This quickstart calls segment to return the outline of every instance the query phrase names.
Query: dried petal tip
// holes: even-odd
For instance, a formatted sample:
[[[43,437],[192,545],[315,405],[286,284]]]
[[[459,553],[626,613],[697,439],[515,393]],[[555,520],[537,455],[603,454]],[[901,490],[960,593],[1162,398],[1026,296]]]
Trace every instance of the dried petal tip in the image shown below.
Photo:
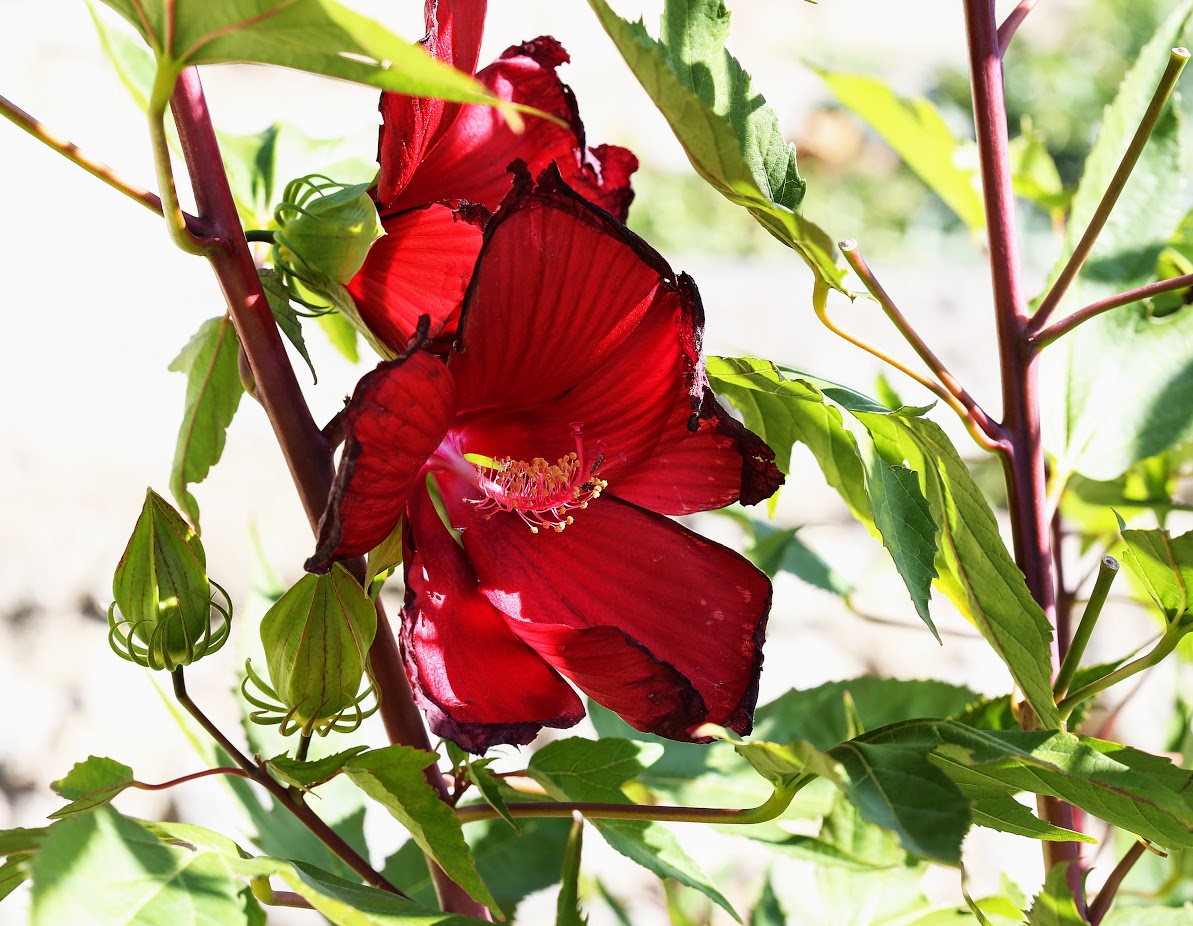
[[[140,516],[113,577],[113,603],[109,609],[109,643],[118,656],[146,667],[172,671],[219,649],[227,639],[231,614],[226,592],[207,577],[204,551],[199,538],[173,507],[149,488]],[[219,590],[225,602],[223,606],[213,599],[212,586]]]

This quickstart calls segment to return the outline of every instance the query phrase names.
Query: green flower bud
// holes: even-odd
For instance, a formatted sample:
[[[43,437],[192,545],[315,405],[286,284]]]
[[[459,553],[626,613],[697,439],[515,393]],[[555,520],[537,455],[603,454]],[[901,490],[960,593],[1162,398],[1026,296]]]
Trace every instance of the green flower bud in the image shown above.
[[[306,574],[271,607],[261,622],[261,635],[271,684],[266,684],[248,664],[242,691],[247,700],[260,709],[250,714],[254,722],[279,725],[283,736],[300,729],[305,734],[350,731],[377,708],[362,710],[361,704],[373,689],[372,681],[363,693],[360,689],[367,670],[367,655],[377,629],[376,608],[357,581],[338,563],[325,575]],[[275,703],[259,698],[249,692],[249,681]]]
[[[323,275],[341,284],[349,282],[362,266],[372,244],[385,233],[375,206],[367,192],[369,184],[343,185],[315,174],[290,182],[281,203],[274,212],[278,230],[275,237],[274,259],[277,266],[300,280]]]
[[[207,577],[204,550],[198,536],[171,505],[149,488],[140,516],[113,577],[113,603],[109,609],[109,641],[114,651],[123,658],[152,669],[174,670],[218,649],[228,637],[230,613],[212,599],[213,584],[227,598],[222,589]],[[212,609],[219,615],[213,631]]]

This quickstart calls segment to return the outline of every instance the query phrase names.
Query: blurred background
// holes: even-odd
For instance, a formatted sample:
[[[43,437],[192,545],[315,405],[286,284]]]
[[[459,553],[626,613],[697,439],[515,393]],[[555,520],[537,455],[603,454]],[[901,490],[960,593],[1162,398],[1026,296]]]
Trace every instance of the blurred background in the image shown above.
[[[152,782],[195,771],[199,761],[144,673],[110,654],[106,640],[111,575],[149,485],[166,492],[186,380],[166,367],[202,321],[224,311],[207,265],[172,249],[158,220],[4,122],[0,127],[0,250],[5,333],[0,344],[0,671],[0,827],[38,826],[60,802],[46,785],[88,754],[113,756]],[[959,134],[971,134],[961,7],[955,0],[826,0],[818,5],[784,0],[737,0],[729,45],[777,112],[809,186],[803,210],[837,239],[858,238],[874,271],[921,333],[989,410],[998,411],[997,364],[986,269],[979,245],[944,205],[855,117],[839,108],[809,65],[885,77],[899,94],[928,96]],[[764,357],[872,393],[879,371],[874,361],[825,332],[810,311],[811,275],[797,258],[696,178],[669,130],[581,0],[492,0],[482,64],[509,46],[543,33],[555,35],[573,55],[560,74],[575,89],[590,141],[631,147],[642,161],[630,223],[677,267],[694,274],[707,306],[707,352]],[[786,573],[777,577],[760,704],[788,690],[868,673],[942,679],[991,693],[1007,691],[1010,677],[969,626],[942,602],[934,604],[943,646],[920,624],[884,550],[857,526],[797,446],[797,467],[779,499],[777,522],[792,527],[852,593],[849,604]],[[1105,103],[1172,0],[1052,0],[1029,17],[1006,61],[1011,126],[1029,118],[1069,188],[1075,184]],[[144,121],[99,48],[90,14],[82,1],[0,0],[0,92],[133,182],[154,187]],[[231,427],[223,460],[197,489],[210,570],[240,610],[262,580],[261,557],[286,585],[296,579],[313,542],[261,408],[245,398]],[[207,69],[203,76],[216,124],[243,135],[284,119],[313,136],[369,135],[376,123],[376,92],[290,72],[238,66]],[[972,893],[995,889],[1003,872],[1030,893],[1040,884],[1039,850],[1032,841],[980,831],[967,844]],[[248,832],[220,784],[201,781],[163,795],[130,794],[118,803],[129,814],[181,816],[243,836]],[[743,844],[687,831],[680,838],[742,909],[757,898],[763,873]],[[589,838],[585,864],[648,925],[670,922],[655,879]],[[331,417],[370,361],[349,365],[311,325],[306,332],[319,382],[298,365],[318,421]],[[244,648],[231,645],[187,675],[193,692],[229,729],[237,722],[231,691]],[[1030,292],[1038,289],[1060,246],[1049,215],[1019,203]],[[1119,617],[1103,622],[1090,657],[1116,655],[1150,638],[1147,614],[1122,602]],[[775,876],[777,894],[808,923],[836,922],[815,900],[806,867],[787,859]],[[874,303],[838,301],[832,311],[843,325],[907,358]],[[351,2],[412,40],[422,34],[422,4],[416,0]],[[1161,749],[1168,717],[1129,706],[1115,733],[1145,748]],[[743,539],[732,520],[705,514],[695,528],[738,547]],[[618,0],[612,6],[655,27],[662,2]],[[957,876],[931,872],[926,887],[935,899],[958,899]],[[550,893],[523,906],[520,922],[545,921],[555,901]],[[932,413],[969,457],[981,455],[946,412]],[[380,852],[401,841],[389,820],[370,822]],[[0,925],[25,922],[20,892],[0,907]],[[1170,704],[1171,668],[1147,682],[1158,703]],[[931,398],[894,373],[889,383],[911,405]],[[983,462],[978,472],[997,498],[999,470]],[[391,615],[398,612],[400,581],[385,589]],[[593,904],[592,923],[610,922],[608,909]],[[296,913],[287,922],[315,922],[315,916]],[[256,631],[247,619],[233,633]]]

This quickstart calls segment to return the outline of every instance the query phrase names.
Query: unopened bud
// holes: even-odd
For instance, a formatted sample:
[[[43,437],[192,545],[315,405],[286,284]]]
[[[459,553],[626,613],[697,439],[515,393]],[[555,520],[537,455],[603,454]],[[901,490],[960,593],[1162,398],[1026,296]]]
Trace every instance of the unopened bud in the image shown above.
[[[113,603],[109,609],[109,641],[116,654],[147,668],[173,670],[218,649],[228,638],[230,611],[213,600],[213,584],[228,603],[226,593],[207,576],[205,554],[199,537],[168,502],[149,488],[140,516],[113,577]]]
[[[360,690],[367,671],[367,655],[376,632],[377,614],[373,603],[352,575],[338,563],[325,575],[306,574],[271,607],[260,623],[270,681],[268,685],[249,665],[242,689],[245,698],[259,709],[250,715],[258,723],[279,725],[283,736],[300,729],[305,734],[350,731],[377,708],[362,709],[362,703],[374,689],[371,682],[364,692]],[[269,700],[250,694],[249,681]]]
[[[385,233],[374,204],[367,192],[368,184],[342,185],[316,174],[290,182],[286,189],[283,202],[275,209],[275,221],[279,227],[275,237],[274,256],[278,268],[301,281],[324,275],[341,284],[346,284],[361,268],[372,244]]]

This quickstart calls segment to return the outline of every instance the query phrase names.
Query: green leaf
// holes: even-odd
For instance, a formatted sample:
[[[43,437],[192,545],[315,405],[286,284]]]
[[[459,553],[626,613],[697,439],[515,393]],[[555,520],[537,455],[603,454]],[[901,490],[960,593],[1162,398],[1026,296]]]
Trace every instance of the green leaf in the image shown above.
[[[119,78],[132,97],[136,105],[144,112],[148,109],[150,94],[156,71],[156,66],[153,56],[144,46],[123,30],[117,28],[109,21],[110,15],[104,16],[91,1],[87,0],[87,6],[98,34],[103,51],[114,66]]]
[[[520,902],[529,895],[558,883],[569,830],[568,821],[557,819],[526,818],[521,821],[521,836],[501,820],[492,819],[467,824],[465,833],[473,852],[476,866],[486,884],[492,885],[493,894],[511,921]],[[420,904],[433,905],[437,903],[435,890],[422,852],[414,841],[407,841],[386,863],[382,872]]]
[[[40,848],[42,844],[54,827],[50,826],[38,828],[16,828],[5,830],[0,830],[0,857],[5,857],[33,852]]]
[[[781,242],[794,249],[823,284],[844,292],[843,273],[836,263],[833,243],[825,232],[797,212],[806,187],[797,170],[795,147],[785,140],[774,111],[753,87],[749,76],[725,49],[730,16],[721,0],[667,0],[664,10],[660,42],[650,37],[641,21],[631,24],[615,14],[604,0],[589,0],[591,7],[636,77],[668,122],[697,172],[719,193],[744,208]]]
[[[1019,135],[1010,140],[1008,152],[1011,166],[1012,182],[1015,195],[1030,201],[1046,211],[1053,212],[1066,208],[1070,198],[1065,192],[1058,169],[1042,136],[1034,130],[1026,118]]]
[[[1068,862],[1051,867],[1048,871],[1043,888],[1036,896],[1028,913],[1028,926],[1084,926],[1086,921],[1079,911],[1067,880],[1068,870],[1072,862]]]
[[[840,596],[849,595],[853,586],[798,537],[801,527],[785,529],[775,529],[762,521],[750,520],[749,528],[753,536],[753,543],[744,553],[757,566],[773,578],[780,571],[786,572],[817,588]]]
[[[1149,530],[1122,530],[1122,536],[1125,543],[1122,558],[1163,613],[1169,625],[1181,621],[1186,615],[1189,605],[1189,590],[1193,583],[1193,531],[1173,538],[1165,529]]]
[[[857,74],[839,73],[813,68],[839,102],[866,122],[903,160],[912,171],[975,233],[985,229],[984,205],[977,184],[977,164],[974,158],[970,166],[962,166],[959,156],[962,146],[934,105],[925,98],[900,98],[880,79]]]
[[[871,732],[860,738],[866,741],[932,747],[934,764],[955,781],[962,791],[980,800],[1000,791],[1009,796],[1023,791],[1057,797],[1083,809],[1102,820],[1142,836],[1162,846],[1177,848],[1193,847],[1193,794],[1189,793],[1190,772],[1174,767],[1168,760],[1116,744],[1063,732],[981,731],[953,721],[920,720],[897,724]]]
[[[495,914],[500,915],[500,908],[476,869],[475,862],[451,807],[442,801],[424,777],[423,770],[437,759],[436,755],[409,747],[394,745],[355,756],[344,766],[344,771],[361,790],[384,806],[410,833],[415,842],[439,864],[442,869],[474,899],[490,908]]]
[[[53,820],[106,804],[134,783],[132,769],[112,759],[93,756],[77,764],[62,778],[50,785],[59,794],[72,802],[50,815]]]
[[[856,411],[854,415],[868,428],[888,462],[905,461],[919,475],[922,491],[940,531],[938,570],[955,581],[961,602],[979,630],[1006,665],[1046,730],[1061,726],[1051,687],[1050,643],[1053,632],[1040,606],[1032,598],[1023,575],[1004,545],[993,513],[950,440],[934,422],[902,412],[888,416]]]
[[[479,760],[471,759],[466,763],[466,774],[470,782],[475,786],[485,802],[497,812],[504,821],[516,831],[520,832],[520,826],[509,813],[499,782],[488,769],[489,764],[494,760],[486,759]]]
[[[267,761],[268,767],[281,782],[289,786],[296,787],[307,790],[325,782],[342,771],[344,766],[349,760],[368,748],[362,745],[317,759],[308,761],[297,761],[285,753]]]
[[[31,926],[49,926],[124,923],[146,926],[171,926],[182,921],[197,926],[232,926],[249,923],[241,893],[242,883],[233,876],[223,858],[165,844],[142,825],[113,811],[109,806],[75,815],[55,826],[30,864],[32,885]]]
[[[1097,843],[1097,839],[1086,834],[1060,827],[1042,820],[1013,798],[1003,793],[984,798],[974,797],[975,788],[964,788],[965,793],[973,800],[971,806],[974,824],[1001,832],[1047,841]],[[955,769],[951,775],[955,782],[962,776]]]
[[[1045,354],[1048,385],[1042,390],[1047,434],[1055,435],[1055,478],[1065,479],[1074,472],[1099,480],[1112,480],[1137,460],[1152,456],[1193,435],[1193,404],[1181,398],[1193,395],[1193,367],[1187,361],[1193,350],[1193,312],[1183,311],[1163,319],[1152,319],[1145,304],[1136,303],[1101,315],[1086,322]],[[1176,107],[1170,107],[1155,128],[1084,269],[1082,279],[1093,284],[1096,295],[1127,290],[1149,281],[1159,255],[1184,217],[1187,168]],[[1172,13],[1139,56],[1107,111],[1073,201],[1062,256],[1050,277],[1051,284],[1084,231],[1149,102],[1174,46],[1189,43],[1193,4],[1186,0]],[[1060,311],[1076,306],[1066,299]]]
[[[17,854],[8,857],[0,866],[0,903],[29,878],[28,864],[32,856],[28,854]]]
[[[580,905],[579,898],[579,879],[582,850],[584,821],[582,817],[576,816],[572,825],[564,854],[561,883],[556,908],[556,926],[587,926],[588,920]]]
[[[769,872],[763,883],[761,895],[749,918],[748,926],[784,926],[788,921],[787,916],[774,892],[771,877]]]
[[[177,440],[170,482],[172,493],[189,521],[197,527],[199,520],[198,504],[186,487],[203,481],[222,455],[226,432],[244,392],[239,373],[239,342],[229,315],[206,321],[170,365],[168,369],[187,375],[187,390],[183,417]]]
[[[468,75],[430,56],[420,45],[408,43],[375,22],[331,0],[177,0],[103,0],[132,23],[160,60],[167,60],[175,71],[187,65],[244,62],[282,66],[361,83],[399,93],[495,105],[510,117],[520,107],[499,101]]]
[[[302,331],[300,318],[275,270],[263,269],[258,271],[259,277],[274,319],[279,329],[291,343],[306,363],[312,374],[313,382],[317,383],[317,376],[306,345]]]
[[[551,797],[560,801],[631,803],[620,787],[632,780],[660,754],[659,747],[612,739],[594,741],[572,738],[550,743],[531,757],[527,774],[544,787]],[[684,851],[673,833],[658,823],[645,820],[596,820],[590,821],[614,849],[661,877],[670,877],[703,893],[736,918],[733,908],[701,869]]]
[[[315,319],[316,323],[322,328],[329,341],[342,356],[351,363],[355,364],[359,362],[361,358],[359,345],[359,332],[348,317],[337,311],[319,315]]]
[[[1104,926],[1187,926],[1190,913],[1188,903],[1182,907],[1150,906],[1126,906],[1116,902],[1103,921]]]
[[[790,471],[790,449],[794,441],[804,443],[814,455],[829,485],[836,489],[857,519],[881,536],[921,618],[936,633],[928,608],[932,580],[935,576],[936,526],[913,474],[881,458],[864,434],[856,435],[846,429],[840,410],[825,399],[829,392],[805,378],[790,378],[772,363],[757,359],[712,357],[707,360],[708,374],[715,390],[728,398],[744,417],[746,425],[765,439],[776,452],[776,463],[785,473]],[[888,413],[886,409],[869,399],[836,387],[832,394],[850,407]]]

